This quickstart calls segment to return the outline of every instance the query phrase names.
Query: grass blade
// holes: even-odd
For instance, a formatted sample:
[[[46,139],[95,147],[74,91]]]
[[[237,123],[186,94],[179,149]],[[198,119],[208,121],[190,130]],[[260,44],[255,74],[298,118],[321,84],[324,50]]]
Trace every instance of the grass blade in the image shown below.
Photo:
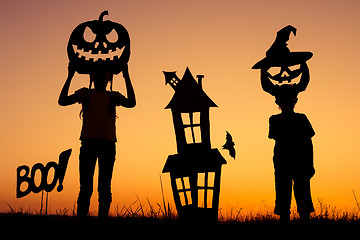
[[[360,208],[359,201],[358,203],[355,193],[354,189],[353,191],[352,189],[354,197],[358,208],[360,212]]]
[[[166,204],[165,201],[163,189],[162,179],[161,178],[161,174],[159,174],[160,179],[160,183],[162,196],[164,211],[164,215],[167,216]]]

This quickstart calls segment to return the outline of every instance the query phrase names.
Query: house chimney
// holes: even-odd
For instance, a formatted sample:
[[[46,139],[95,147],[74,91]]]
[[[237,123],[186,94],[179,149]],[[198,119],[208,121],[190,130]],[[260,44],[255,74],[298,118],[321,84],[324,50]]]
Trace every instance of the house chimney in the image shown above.
[[[197,75],[198,80],[198,84],[202,90],[202,80],[204,77],[204,75]]]

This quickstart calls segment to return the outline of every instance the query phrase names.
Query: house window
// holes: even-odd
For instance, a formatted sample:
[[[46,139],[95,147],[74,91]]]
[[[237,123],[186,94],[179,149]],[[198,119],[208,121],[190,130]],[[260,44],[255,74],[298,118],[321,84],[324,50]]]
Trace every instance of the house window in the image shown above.
[[[213,197],[214,187],[215,176],[215,172],[206,172],[202,173],[198,173],[198,184],[197,182],[198,188],[198,207],[205,208],[212,208]]]
[[[191,193],[190,186],[189,177],[180,177],[182,178],[177,178],[175,179],[176,183],[176,187],[180,197],[180,201],[182,206],[189,205],[193,204],[192,203]]]
[[[173,78],[170,80],[170,84],[175,87],[176,87],[179,82],[179,79]]]
[[[201,136],[200,117],[200,112],[192,112],[188,113],[183,113],[181,114],[187,143],[190,144],[197,143],[201,143]]]

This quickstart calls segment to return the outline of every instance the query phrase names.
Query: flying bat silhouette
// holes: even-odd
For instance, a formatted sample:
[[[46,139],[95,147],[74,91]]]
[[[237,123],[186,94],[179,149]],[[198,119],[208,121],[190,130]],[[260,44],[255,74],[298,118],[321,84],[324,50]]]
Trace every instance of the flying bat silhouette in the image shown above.
[[[230,156],[234,158],[235,160],[235,156],[236,154],[234,146],[235,144],[232,139],[232,137],[229,133],[229,132],[226,131],[227,135],[226,133],[226,143],[221,147],[224,149],[230,150],[229,151]]]

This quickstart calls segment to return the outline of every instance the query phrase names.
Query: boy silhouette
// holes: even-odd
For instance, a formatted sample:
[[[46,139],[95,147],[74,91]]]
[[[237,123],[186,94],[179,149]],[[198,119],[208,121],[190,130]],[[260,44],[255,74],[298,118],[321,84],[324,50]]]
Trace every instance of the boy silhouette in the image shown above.
[[[292,188],[294,188],[294,193],[297,205],[297,210],[302,221],[307,221],[310,217],[310,213],[314,211],[311,195],[310,186],[310,180],[315,172],[313,165],[313,147],[311,138],[316,134],[305,114],[293,112],[298,99],[297,96],[299,92],[305,90],[308,82],[308,70],[306,64],[301,64],[304,70],[302,78],[299,84],[275,86],[271,86],[272,83],[266,78],[262,77],[262,84],[264,91],[268,87],[273,90],[271,92],[275,97],[275,103],[279,106],[281,113],[276,115],[272,115],[269,120],[269,133],[268,137],[275,140],[274,154],[273,159],[275,174],[275,184],[276,196],[274,213],[280,216],[280,221],[287,222],[290,220],[290,209]],[[266,74],[266,70],[262,70],[262,74]]]
[[[58,102],[61,107],[78,103],[82,104],[81,115],[82,113],[83,122],[80,139],[81,145],[79,159],[80,190],[77,202],[77,213],[78,217],[86,217],[88,213],[90,204],[90,200],[93,190],[93,177],[97,159],[99,166],[98,182],[99,204],[98,216],[105,219],[108,215],[112,199],[111,188],[111,182],[116,150],[115,144],[116,140],[116,133],[115,126],[116,114],[115,110],[116,106],[121,106],[131,108],[136,105],[135,94],[131,83],[127,63],[124,67],[122,71],[126,86],[127,92],[127,98],[118,92],[112,90],[113,74],[105,72],[96,72],[90,74],[90,84],[89,88],[82,88],[69,95],[69,89],[71,81],[75,73],[75,69],[70,63],[68,69],[68,76],[60,94]],[[106,90],[107,86],[110,81],[110,91]],[[95,89],[91,88],[93,82]]]
[[[275,40],[266,53],[266,57],[255,64],[252,68],[261,70],[261,83],[263,90],[276,98],[275,102],[281,110],[281,113],[270,117],[269,122],[269,133],[268,137],[275,140],[274,154],[273,159],[275,174],[275,187],[276,193],[275,208],[274,213],[280,216],[280,220],[287,223],[290,219],[291,192],[293,187],[298,210],[301,220],[306,221],[310,218],[310,213],[314,211],[310,189],[310,180],[315,172],[313,165],[313,147],[311,138],[316,134],[305,114],[295,113],[294,108],[297,101],[297,96],[299,92],[305,91],[309,82],[309,70],[306,62],[314,55],[310,52],[292,52],[287,46],[287,42],[292,32],[295,37],[297,29],[289,24],[278,31]],[[270,74],[268,70],[273,67],[280,68],[280,72],[274,75]],[[277,85],[272,83],[271,79],[278,82],[288,81],[288,84]],[[301,77],[299,83],[289,83],[299,77]],[[299,69],[293,69],[296,65],[300,65]]]

